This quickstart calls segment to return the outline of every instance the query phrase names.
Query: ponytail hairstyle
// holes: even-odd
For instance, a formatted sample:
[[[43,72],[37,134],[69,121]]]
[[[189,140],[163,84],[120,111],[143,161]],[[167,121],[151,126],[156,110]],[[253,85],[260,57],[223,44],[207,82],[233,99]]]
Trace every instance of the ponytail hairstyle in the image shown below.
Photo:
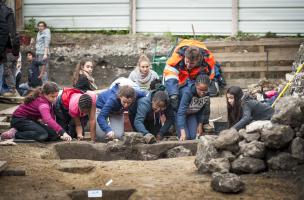
[[[151,63],[149,58],[144,54],[142,54],[139,58],[138,62],[137,63],[138,68],[139,67],[141,62],[145,61],[146,62],[148,63],[151,68]]]
[[[209,86],[210,84],[210,79],[208,75],[206,74],[199,74],[196,79],[195,84],[196,85],[201,84],[201,83],[206,85]]]
[[[167,107],[169,104],[169,97],[166,91],[159,91],[155,92],[155,93],[152,98],[152,102],[153,102],[158,106],[163,107]]]
[[[79,78],[80,70],[82,70],[84,66],[87,62],[92,62],[93,64],[93,60],[89,58],[83,58],[83,60],[82,58],[78,64],[77,64],[73,73],[73,77],[72,80],[73,86],[75,86]]]
[[[201,52],[200,54],[200,49],[198,47],[194,46],[191,46],[187,48],[185,52],[185,58],[189,59],[189,60],[191,63],[201,61],[202,59]]]
[[[48,95],[57,92],[59,92],[59,88],[57,84],[54,82],[47,82],[41,87],[39,87],[35,89],[31,92],[25,97],[24,102],[25,104],[29,104],[30,103],[40,96],[43,95]]]
[[[227,90],[226,95],[227,107],[228,113],[228,117],[229,127],[231,127],[235,124],[241,119],[242,115],[242,102],[241,100],[244,94],[241,88],[237,86],[232,86]],[[234,103],[232,107],[228,102],[227,93],[228,95],[228,93],[234,96]]]
[[[126,85],[124,86],[120,86],[119,90],[117,95],[119,98],[124,97],[128,99],[132,99],[132,101],[135,101],[137,94],[136,96],[136,92],[135,89],[130,86]]]
[[[91,110],[93,101],[91,96],[87,94],[82,94],[79,99],[78,105],[80,110]]]

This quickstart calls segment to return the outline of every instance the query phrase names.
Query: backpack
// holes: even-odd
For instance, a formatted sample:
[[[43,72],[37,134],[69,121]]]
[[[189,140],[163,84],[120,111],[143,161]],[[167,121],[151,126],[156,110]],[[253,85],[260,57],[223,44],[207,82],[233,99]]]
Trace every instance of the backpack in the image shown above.
[[[69,107],[69,103],[71,98],[73,94],[82,94],[84,93],[80,90],[75,88],[63,88],[63,91],[61,97],[62,104],[64,107],[64,108],[68,109]]]

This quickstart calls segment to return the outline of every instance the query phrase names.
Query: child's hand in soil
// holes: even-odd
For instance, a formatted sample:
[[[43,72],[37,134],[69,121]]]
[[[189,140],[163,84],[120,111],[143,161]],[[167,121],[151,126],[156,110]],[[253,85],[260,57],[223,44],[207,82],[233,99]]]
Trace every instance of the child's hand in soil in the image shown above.
[[[71,136],[70,136],[66,133],[65,133],[59,138],[65,141],[71,141],[72,140]]]
[[[77,139],[80,140],[82,140],[84,138],[83,135],[77,135]]]
[[[184,129],[181,129],[181,133],[179,141],[180,140],[181,141],[185,141],[186,139],[186,134]]]

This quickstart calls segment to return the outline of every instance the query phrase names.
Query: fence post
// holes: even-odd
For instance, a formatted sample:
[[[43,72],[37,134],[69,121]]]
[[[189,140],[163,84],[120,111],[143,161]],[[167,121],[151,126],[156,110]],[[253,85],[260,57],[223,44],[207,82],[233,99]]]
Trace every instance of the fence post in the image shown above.
[[[136,11],[137,1],[135,0],[130,0],[130,13],[131,21],[130,19],[131,23],[131,30],[132,34],[136,34]]]
[[[232,36],[237,35],[237,34],[239,30],[239,0],[232,0],[232,30],[231,34]]]

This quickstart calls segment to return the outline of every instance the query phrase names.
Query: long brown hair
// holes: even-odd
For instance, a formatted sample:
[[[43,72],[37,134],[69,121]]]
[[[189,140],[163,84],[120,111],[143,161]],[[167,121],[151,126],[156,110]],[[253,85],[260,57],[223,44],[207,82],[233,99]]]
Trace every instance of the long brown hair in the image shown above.
[[[88,58],[83,58],[83,60],[82,58],[78,64],[77,64],[73,73],[73,77],[72,80],[73,86],[75,86],[79,78],[80,71],[84,66],[87,62],[92,62],[92,64],[94,64],[92,59]]]
[[[228,119],[229,127],[231,127],[234,125],[241,119],[242,115],[242,104],[241,100],[243,96],[243,92],[241,88],[237,86],[232,86],[227,90],[226,95],[226,96],[228,115]],[[230,94],[234,96],[234,103],[232,107],[228,102],[227,94]]]
[[[47,82],[41,87],[39,87],[35,89],[31,92],[25,97],[24,102],[25,104],[29,104],[30,103],[40,96],[43,95],[48,95],[57,92],[59,92],[59,88],[57,84],[53,82]]]

